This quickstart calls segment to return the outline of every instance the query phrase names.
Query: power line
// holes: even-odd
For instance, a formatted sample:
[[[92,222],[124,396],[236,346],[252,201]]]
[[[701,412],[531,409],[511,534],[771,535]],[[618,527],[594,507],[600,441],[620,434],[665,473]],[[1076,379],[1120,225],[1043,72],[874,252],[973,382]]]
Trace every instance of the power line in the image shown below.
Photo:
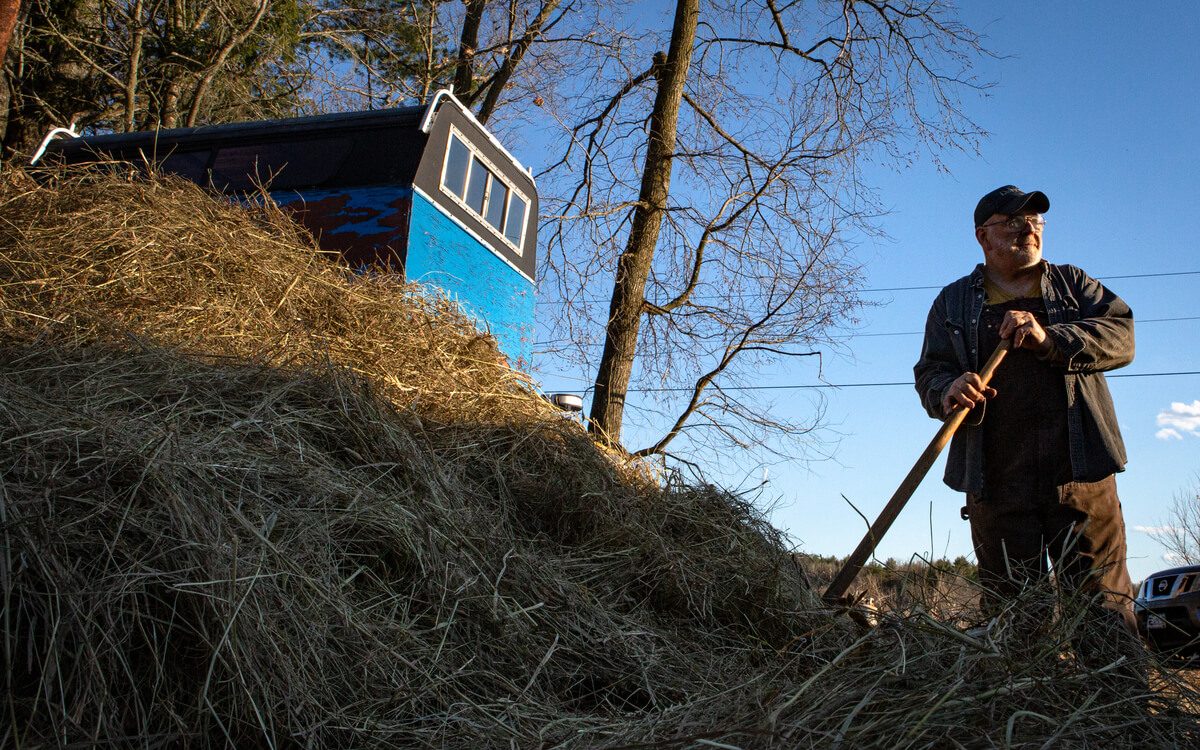
[[[923,335],[924,331],[907,331],[905,332],[856,333],[850,334],[840,338],[878,337],[895,336]],[[1147,323],[1170,322],[1200,320],[1200,316],[1187,316],[1183,317],[1154,318],[1144,319],[1136,319],[1135,323],[1139,325]]]
[[[1115,280],[1143,278],[1166,277],[1200,275],[1200,271],[1182,271],[1180,272],[1169,272],[1138,274],[1112,275],[1095,277],[1099,280]],[[929,285],[927,286],[915,286],[880,288],[872,288],[860,290],[865,293],[889,292],[898,291],[937,290],[943,289],[945,285]]]
[[[722,386],[719,390],[734,391],[794,390],[801,389],[835,389],[914,386],[914,381],[894,381],[886,382],[849,383],[791,384],[731,386]],[[1188,371],[1105,374],[1109,379],[1200,375],[1200,370]],[[649,393],[692,392],[694,388],[680,387],[662,387],[660,388],[628,388],[627,393]]]
[[[1119,275],[1101,276],[1096,278],[1101,280],[1108,279],[1122,279],[1143,278],[1162,277],[1196,275],[1200,275],[1200,271],[1184,271],[1182,272],[1165,272],[1155,273],[1135,274]]]
[[[1200,275],[1200,269],[1191,271],[1165,272],[1100,276],[1094,277],[1102,281],[1147,278],[1178,277]],[[859,290],[860,293],[878,293],[908,291],[919,291],[942,290],[946,285],[929,285],[890,287],[870,288]],[[744,298],[764,298],[769,295],[759,292],[747,292],[725,295],[704,295],[691,298],[699,300],[725,299],[729,297]],[[608,297],[583,297],[582,301],[595,303],[609,301]],[[537,300],[534,305],[551,305],[560,303],[549,300]]]
[[[855,338],[878,337],[885,337],[923,335],[924,331],[904,331],[898,332],[854,333],[834,336],[830,338],[850,340]],[[1138,319],[1134,322],[1139,325],[1149,323],[1187,321],[1200,320],[1200,316],[1184,316],[1176,317]],[[556,346],[573,342],[569,339],[556,339],[534,342],[533,346]]]
[[[829,384],[793,384],[746,386],[723,386],[722,390],[733,391],[824,389],[913,386],[911,381]],[[1097,277],[1102,280],[1171,277],[1200,275],[1200,271],[1180,271],[1137,274],[1114,275]],[[1200,371],[1110,374],[1105,377],[1112,378],[1156,377],[1200,375]],[[834,337],[845,339],[872,337],[922,335],[923,331],[905,331],[901,332],[855,333]],[[690,392],[695,389],[682,387],[663,387],[659,388],[629,388],[627,393],[649,393]],[[944,287],[933,285],[866,289],[862,292],[914,291],[919,290],[939,290]],[[1136,320],[1137,324],[1200,320],[1200,316],[1179,316]],[[565,339],[535,342],[534,346],[556,345],[569,342]],[[584,382],[591,381],[567,376],[556,376]],[[763,296],[746,294],[736,296]],[[597,298],[589,301],[602,301]]]

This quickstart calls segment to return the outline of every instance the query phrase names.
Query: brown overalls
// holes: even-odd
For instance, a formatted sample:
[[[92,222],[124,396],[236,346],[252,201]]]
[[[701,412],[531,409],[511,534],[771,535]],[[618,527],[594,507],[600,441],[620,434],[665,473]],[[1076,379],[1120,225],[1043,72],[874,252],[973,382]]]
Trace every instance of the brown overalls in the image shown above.
[[[994,614],[1002,603],[1017,593],[1024,583],[1044,577],[1052,566],[1060,587],[1101,595],[1098,604],[1116,615],[1131,632],[1137,632],[1132,611],[1132,585],[1126,566],[1125,528],[1114,475],[1095,482],[1072,482],[1063,376],[1027,349],[1011,351],[991,380],[998,394],[987,401],[984,422],[984,490],[967,496],[967,507],[984,595],[984,614]],[[981,351],[992,351],[999,342],[998,328],[1008,309],[1033,312],[1044,327],[1047,321],[1041,296],[983,306],[979,334]],[[1100,620],[1115,621],[1111,615]]]

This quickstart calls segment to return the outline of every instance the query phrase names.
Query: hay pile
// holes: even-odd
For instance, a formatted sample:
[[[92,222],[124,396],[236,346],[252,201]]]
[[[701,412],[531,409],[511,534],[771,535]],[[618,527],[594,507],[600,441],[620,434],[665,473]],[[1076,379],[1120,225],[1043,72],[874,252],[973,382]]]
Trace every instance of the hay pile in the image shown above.
[[[9,172],[0,188],[0,330],[7,339],[27,340],[49,335],[60,345],[126,341],[131,336],[163,343],[180,350],[286,368],[331,363],[368,378],[380,393],[399,404],[420,404],[450,419],[472,419],[482,415],[508,423],[549,416],[542,400],[530,398],[526,380],[506,365],[493,339],[482,334],[447,301],[425,296],[387,276],[352,276],[314,248],[311,238],[271,203],[254,212],[233,209],[189,182],[173,178],[138,181],[136,175],[64,173],[45,186],[22,174]]]
[[[715,488],[651,484],[599,452],[578,427],[555,416],[464,318],[387,280],[352,278],[323,259],[276,213],[228,207],[183,182],[65,174],[42,185],[12,174],[0,188],[0,580],[4,602],[6,697],[0,745],[24,748],[92,744],[140,747],[1022,747],[1189,746],[1199,738],[1196,721],[1174,707],[1197,696],[1167,672],[1173,696],[1147,709],[1114,669],[1086,667],[1064,657],[1074,620],[1068,617],[1019,657],[988,639],[973,641],[915,610],[871,631],[822,610],[775,533],[748,503]]]

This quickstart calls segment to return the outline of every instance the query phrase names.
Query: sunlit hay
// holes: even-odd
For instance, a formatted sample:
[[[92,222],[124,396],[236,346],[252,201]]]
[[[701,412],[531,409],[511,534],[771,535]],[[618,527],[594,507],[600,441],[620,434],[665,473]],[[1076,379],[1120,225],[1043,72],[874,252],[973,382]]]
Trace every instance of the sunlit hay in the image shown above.
[[[318,746],[481,747],[515,732],[521,747],[539,734],[564,740],[632,711],[666,707],[724,679],[748,679],[772,652],[761,647],[793,637],[814,603],[752,509],[711,488],[660,490],[628,483],[569,423],[538,433],[430,426],[374,395],[367,382],[334,371],[288,370],[257,364],[215,364],[153,348],[93,346],[67,350],[35,344],[0,348],[0,471],[2,475],[6,662],[13,689],[8,726],[27,744],[131,736],[206,746],[296,743]]]
[[[1020,638],[1008,612],[982,637],[970,636],[916,604],[867,629],[822,606],[780,538],[749,502],[714,487],[655,483],[598,450],[577,424],[553,415],[462,318],[384,282],[349,282],[279,226],[177,183],[72,176],[59,187],[33,184],[13,175],[1,197],[0,290],[0,586],[5,620],[2,746],[461,748],[609,747],[1190,747],[1197,746],[1196,691],[1175,673],[1151,665],[1152,695],[1122,663],[1086,663],[1071,656],[1079,622],[1068,599],[1036,639]],[[54,245],[56,210],[67,238],[80,211],[109,228],[92,236],[102,257],[130,255],[96,239],[150,237],[157,199],[177,237],[212,243],[207,255],[172,249],[171,294],[142,263],[96,261],[84,243]],[[257,233],[281,255],[303,255],[285,284],[257,265],[242,271],[218,243]],[[376,318],[405,318],[417,337],[376,343],[372,335],[396,336],[402,326],[369,327]],[[95,201],[109,201],[107,217],[87,213]],[[335,328],[355,343],[337,349]],[[3,208],[22,205],[19,223]]]
[[[480,333],[453,303],[383,274],[356,275],[316,249],[310,237],[272,203],[246,208],[212,197],[191,182],[171,177],[142,178],[137,172],[113,168],[103,171],[68,171],[40,175],[40,181],[16,170],[0,175],[0,335],[12,341],[47,335],[63,346],[119,340],[131,334],[188,351],[289,366],[328,361],[369,377],[388,398],[446,419],[511,422],[553,416],[542,399],[530,399],[527,378],[508,367],[492,338]]]
[[[706,696],[643,719],[640,728],[622,738],[630,746],[676,747],[703,740],[711,746],[748,748],[771,747],[987,747],[1074,748],[1142,746],[1160,748],[1196,747],[1200,739],[1197,680],[1193,673],[1148,654],[1126,634],[1082,627],[1085,609],[1095,625],[1093,602],[1080,596],[1064,596],[1044,584],[1024,590],[982,633],[969,633],[931,616],[916,605],[909,612],[886,614],[877,628],[859,627],[851,640],[835,622],[811,635],[804,648],[780,656],[774,673],[755,684],[744,683],[713,697]],[[1052,613],[1032,632],[1022,614],[1049,602]]]

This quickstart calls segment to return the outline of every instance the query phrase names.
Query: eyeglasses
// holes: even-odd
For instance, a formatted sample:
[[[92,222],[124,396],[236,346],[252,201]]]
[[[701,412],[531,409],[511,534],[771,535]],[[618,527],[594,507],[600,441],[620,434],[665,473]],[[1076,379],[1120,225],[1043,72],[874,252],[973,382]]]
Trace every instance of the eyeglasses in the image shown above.
[[[1045,226],[1046,220],[1041,214],[1018,214],[1001,221],[994,222],[981,225],[981,227],[1000,226],[1004,226],[1009,232],[1016,233],[1024,230],[1027,223],[1032,225],[1034,230],[1040,230]]]

